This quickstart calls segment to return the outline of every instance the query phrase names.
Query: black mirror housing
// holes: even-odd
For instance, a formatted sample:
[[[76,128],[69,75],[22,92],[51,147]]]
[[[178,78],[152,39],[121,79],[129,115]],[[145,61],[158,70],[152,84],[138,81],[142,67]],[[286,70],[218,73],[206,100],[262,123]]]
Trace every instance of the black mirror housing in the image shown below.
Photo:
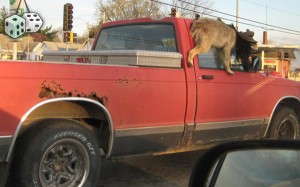
[[[234,152],[234,151],[253,150],[273,149],[288,150],[300,150],[300,141],[290,140],[248,140],[246,141],[241,141],[224,143],[216,146],[206,151],[201,158],[197,161],[195,165],[190,179],[189,186],[192,187],[200,187],[205,186],[208,179],[211,171],[216,162],[218,161],[221,156],[227,153]]]

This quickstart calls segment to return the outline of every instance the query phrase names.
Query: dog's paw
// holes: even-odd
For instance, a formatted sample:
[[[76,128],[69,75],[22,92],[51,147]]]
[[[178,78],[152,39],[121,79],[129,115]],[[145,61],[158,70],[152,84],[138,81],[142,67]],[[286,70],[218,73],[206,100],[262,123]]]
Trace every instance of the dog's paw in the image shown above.
[[[234,75],[234,72],[230,70],[226,72],[230,75]]]
[[[230,69],[232,68],[226,67],[225,66],[225,71],[230,75],[234,75],[234,72]]]
[[[187,65],[188,63],[188,67],[193,67],[193,65],[194,67],[193,62],[188,61]]]

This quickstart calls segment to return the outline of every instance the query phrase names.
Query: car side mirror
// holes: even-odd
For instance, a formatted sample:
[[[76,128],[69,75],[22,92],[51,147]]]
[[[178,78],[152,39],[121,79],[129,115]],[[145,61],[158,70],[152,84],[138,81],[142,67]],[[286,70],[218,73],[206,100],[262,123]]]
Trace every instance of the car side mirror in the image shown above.
[[[289,186],[300,186],[300,141],[286,140],[258,140],[254,141],[245,141],[226,143],[215,147],[209,150],[197,161],[190,179],[189,187],[202,187],[204,186],[211,187],[231,186],[229,187],[266,186],[278,187]]]
[[[258,56],[257,56],[253,58],[252,60],[253,66],[252,64],[253,67],[253,71],[255,72],[263,70],[262,69],[262,59]]]
[[[243,70],[247,72],[257,72],[262,70],[262,59],[258,56],[252,56],[247,59],[244,59],[242,62]]]

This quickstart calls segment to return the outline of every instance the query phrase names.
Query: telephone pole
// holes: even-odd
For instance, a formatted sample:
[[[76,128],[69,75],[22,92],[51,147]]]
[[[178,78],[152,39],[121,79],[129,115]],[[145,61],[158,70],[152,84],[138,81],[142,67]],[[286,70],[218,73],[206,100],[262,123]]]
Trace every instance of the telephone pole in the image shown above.
[[[239,0],[237,0],[236,3],[236,28],[238,31],[239,23]]]

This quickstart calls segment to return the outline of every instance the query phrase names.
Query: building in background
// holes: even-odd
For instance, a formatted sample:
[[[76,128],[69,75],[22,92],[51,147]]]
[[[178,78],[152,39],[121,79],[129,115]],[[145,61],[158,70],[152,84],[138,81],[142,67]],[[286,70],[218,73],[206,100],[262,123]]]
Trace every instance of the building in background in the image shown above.
[[[13,40],[9,37],[5,35],[0,35],[0,46],[1,50],[0,59],[7,60],[12,59],[13,55]],[[17,46],[17,60],[23,60],[27,57],[26,56],[24,53],[24,49],[27,43],[27,40],[25,39],[18,39]]]
[[[41,42],[34,42],[27,44],[25,47],[24,52],[26,56],[26,60],[41,60],[42,55],[42,51],[40,50],[39,50],[42,44]],[[28,48],[29,45],[29,50]]]
[[[299,49],[299,46],[285,46],[265,45],[259,45],[259,51],[258,49],[259,55],[262,59],[262,64],[263,62],[262,68],[264,72],[264,73],[285,78],[289,78],[289,74],[292,70],[292,63],[296,58],[294,52]]]
[[[76,51],[83,45],[81,44],[76,44],[72,43],[71,45],[69,42],[69,44],[58,42],[52,42],[45,41],[41,42],[34,42],[29,44],[29,50],[30,60],[43,60],[43,52],[48,51],[46,52],[53,51]],[[28,49],[26,45],[24,52],[26,55],[27,57],[28,53]]]

